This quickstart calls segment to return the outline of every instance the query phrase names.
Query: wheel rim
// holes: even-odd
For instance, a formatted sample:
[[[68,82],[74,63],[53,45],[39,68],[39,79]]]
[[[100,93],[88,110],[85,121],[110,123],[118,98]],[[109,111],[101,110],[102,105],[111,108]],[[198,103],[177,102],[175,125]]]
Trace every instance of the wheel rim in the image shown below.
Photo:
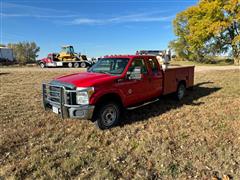
[[[106,126],[110,126],[114,123],[117,118],[117,111],[115,107],[111,106],[108,107],[103,111],[102,116],[103,124]]]
[[[68,66],[69,67],[71,68],[72,67],[72,63],[69,63]]]
[[[81,63],[81,67],[85,68],[86,66],[86,64],[85,63]]]
[[[79,66],[78,62],[77,64],[76,62],[74,65],[75,68],[78,68]]]
[[[40,65],[41,68],[44,68],[44,64],[42,62]]]
[[[180,85],[178,91],[178,98],[181,99],[183,98],[185,91],[185,86],[184,85]]]

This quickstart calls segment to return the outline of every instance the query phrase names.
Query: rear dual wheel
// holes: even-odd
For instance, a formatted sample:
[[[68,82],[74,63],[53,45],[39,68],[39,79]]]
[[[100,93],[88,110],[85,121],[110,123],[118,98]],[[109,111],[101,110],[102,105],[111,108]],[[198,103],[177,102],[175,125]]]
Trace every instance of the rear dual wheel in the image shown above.
[[[80,68],[86,68],[86,66],[87,66],[85,62],[81,62],[80,66],[82,67]]]
[[[78,68],[79,67],[79,63],[75,62],[74,64],[74,68]]]
[[[68,65],[69,68],[75,67],[73,68],[79,68],[79,63],[77,62],[73,63],[69,62]]]

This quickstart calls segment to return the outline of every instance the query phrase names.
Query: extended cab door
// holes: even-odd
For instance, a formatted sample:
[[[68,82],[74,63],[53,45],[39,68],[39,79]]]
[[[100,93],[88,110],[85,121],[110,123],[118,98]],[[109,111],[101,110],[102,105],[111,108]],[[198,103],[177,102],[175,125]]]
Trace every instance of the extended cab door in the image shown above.
[[[163,71],[162,71],[158,62],[156,58],[147,58],[147,65],[149,69],[150,75],[150,79],[149,77],[150,83],[149,95],[151,98],[155,98],[160,96],[163,92]]]
[[[142,76],[141,80],[127,79],[127,78],[122,82],[121,83],[121,88],[126,98],[126,105],[129,106],[137,104],[143,102],[148,99],[149,99],[149,81],[150,75],[149,73],[144,59],[138,58],[134,58],[128,70],[128,73],[130,73],[134,71],[134,68],[139,67],[141,68],[141,72]]]

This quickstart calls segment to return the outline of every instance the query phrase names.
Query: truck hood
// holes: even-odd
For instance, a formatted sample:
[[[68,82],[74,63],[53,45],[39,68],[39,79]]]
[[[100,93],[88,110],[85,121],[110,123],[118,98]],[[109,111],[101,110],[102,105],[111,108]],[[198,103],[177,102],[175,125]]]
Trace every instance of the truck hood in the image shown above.
[[[85,72],[80,72],[82,73],[77,73],[64,76],[59,77],[55,79],[53,79],[65,83],[72,84],[77,87],[88,87],[96,85],[100,83],[107,82],[118,78],[118,76],[114,76],[106,74],[99,73]]]

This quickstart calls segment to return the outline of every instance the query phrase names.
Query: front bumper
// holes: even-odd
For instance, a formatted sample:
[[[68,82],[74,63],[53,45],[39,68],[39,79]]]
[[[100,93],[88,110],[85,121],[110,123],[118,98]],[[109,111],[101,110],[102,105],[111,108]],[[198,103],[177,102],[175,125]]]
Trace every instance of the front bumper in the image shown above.
[[[75,93],[82,90],[69,89],[69,88],[59,84],[43,83],[42,86],[42,97],[43,105],[45,110],[50,109],[52,109],[54,113],[60,114],[62,118],[71,118],[88,119],[92,119],[93,114],[95,106],[91,105],[75,105],[73,101]]]

